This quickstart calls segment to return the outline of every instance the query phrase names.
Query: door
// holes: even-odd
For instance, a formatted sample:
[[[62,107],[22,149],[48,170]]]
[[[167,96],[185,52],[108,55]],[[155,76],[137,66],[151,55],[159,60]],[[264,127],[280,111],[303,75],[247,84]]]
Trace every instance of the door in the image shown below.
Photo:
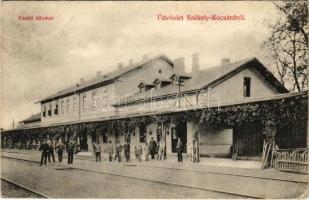
[[[172,148],[172,152],[175,153],[177,152],[176,148],[178,139],[179,138],[181,139],[183,146],[183,152],[186,153],[187,149],[187,124],[188,123],[184,122],[176,125],[176,127],[171,129],[171,134]]]
[[[80,143],[80,147],[81,151],[88,151],[87,136],[87,132],[85,128],[81,133],[79,131]]]
[[[263,132],[262,128],[256,125],[252,124],[248,125],[244,125],[240,127],[234,128],[233,142],[233,146],[238,149],[237,150],[237,155],[240,156],[253,157],[257,157],[261,156],[262,151],[263,147]]]

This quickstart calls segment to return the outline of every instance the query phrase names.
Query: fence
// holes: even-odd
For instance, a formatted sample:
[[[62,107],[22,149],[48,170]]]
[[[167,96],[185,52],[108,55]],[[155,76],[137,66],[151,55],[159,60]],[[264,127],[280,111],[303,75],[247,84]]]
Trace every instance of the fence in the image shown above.
[[[290,172],[303,173],[308,173],[308,149],[306,148],[299,148],[297,149],[282,149],[276,150],[274,151],[273,164],[275,168],[276,169],[282,171]]]

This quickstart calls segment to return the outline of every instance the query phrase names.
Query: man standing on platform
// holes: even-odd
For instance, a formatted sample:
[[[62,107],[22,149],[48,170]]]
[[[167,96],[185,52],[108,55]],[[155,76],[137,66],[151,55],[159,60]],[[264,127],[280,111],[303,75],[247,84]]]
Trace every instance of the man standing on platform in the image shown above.
[[[58,156],[59,163],[60,162],[62,162],[63,154],[65,147],[65,146],[59,138],[59,141],[57,145],[56,144],[56,149]]]
[[[124,145],[124,152],[127,163],[130,159],[130,145],[128,140]]]
[[[112,162],[113,155],[114,151],[114,147],[111,140],[110,140],[108,145],[107,146],[107,152],[109,157],[109,161]]]
[[[116,160],[117,157],[118,159],[118,161],[121,162],[121,152],[123,147],[122,146],[120,143],[120,141],[118,141],[115,148],[115,156],[114,160]]]
[[[50,139],[48,143],[49,147],[48,160],[50,162],[51,162],[50,159],[51,156],[54,163],[55,162],[54,151],[54,146],[52,141]]]
[[[68,164],[73,164],[73,158],[75,147],[75,145],[72,139],[71,138],[68,144],[68,151],[67,149],[68,153]]]
[[[178,160],[178,162],[182,162],[182,150],[183,146],[180,138],[178,138],[177,145],[176,145]]]
[[[96,158],[96,162],[99,162],[97,161],[101,162],[101,151],[102,149],[100,143],[99,145],[99,141],[97,141],[94,145],[94,149]]]
[[[149,143],[149,148],[151,156],[151,159],[154,159],[155,157],[155,156],[157,149],[157,145],[156,140],[155,142],[153,137],[151,137],[151,139]]]
[[[49,144],[48,146],[47,141],[45,138],[43,144],[39,147],[39,151],[40,151],[42,152],[40,166],[44,165],[43,164],[43,162],[45,166],[47,162],[47,156],[49,149]]]

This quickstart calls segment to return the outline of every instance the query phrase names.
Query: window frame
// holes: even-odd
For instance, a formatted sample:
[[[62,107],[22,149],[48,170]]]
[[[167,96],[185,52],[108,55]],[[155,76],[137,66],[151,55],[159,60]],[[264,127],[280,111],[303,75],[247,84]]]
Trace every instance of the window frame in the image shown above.
[[[87,96],[85,94],[82,96],[82,100],[83,106],[82,104],[83,110],[85,110],[87,109]]]
[[[47,114],[48,116],[52,116],[52,104],[49,104],[48,106],[48,110]]]
[[[91,104],[92,109],[96,109],[97,107],[97,94],[95,90],[92,94],[92,106]]]
[[[62,100],[61,103],[61,114],[64,114],[64,100]]]
[[[70,98],[67,98],[66,101],[66,112],[69,113],[70,113]]]
[[[249,77],[245,76],[243,79],[243,96],[246,97],[250,97],[251,95],[251,77]]]
[[[47,108],[46,110],[46,105],[43,106],[43,110],[42,113],[43,117],[46,117],[46,112]]]
[[[73,98],[73,109],[72,109],[74,113],[76,111],[77,105],[77,98],[75,95]]]
[[[55,103],[54,115],[58,115],[59,111],[58,112],[59,109],[58,102]]]

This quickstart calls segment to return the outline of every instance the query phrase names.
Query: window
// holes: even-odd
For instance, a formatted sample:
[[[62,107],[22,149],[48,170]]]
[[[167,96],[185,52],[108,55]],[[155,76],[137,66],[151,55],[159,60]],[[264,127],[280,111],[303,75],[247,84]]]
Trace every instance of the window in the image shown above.
[[[70,111],[69,108],[70,110],[70,100],[71,99],[67,98],[67,105],[66,110],[67,108],[67,113],[71,112]]]
[[[146,141],[146,125],[142,125],[139,127],[140,139],[140,143],[145,143]]]
[[[249,77],[244,77],[244,78],[243,93],[244,97],[250,97],[251,89],[251,78]]]
[[[108,100],[109,102],[108,96],[104,96],[102,99],[102,106],[107,106],[108,104]]]
[[[64,101],[62,99],[61,104],[61,114],[64,114]]]
[[[55,115],[58,115],[58,102],[56,102],[54,112]]]
[[[83,109],[85,110],[87,108],[87,104],[86,106],[87,102],[87,98],[85,94],[83,97]]]
[[[46,115],[46,106],[43,106],[43,117],[47,116]]]
[[[75,97],[73,97],[73,112],[75,112],[77,107],[77,98]]]
[[[92,107],[93,109],[97,108],[97,96],[96,92],[93,92],[92,95]]]
[[[52,114],[52,106],[53,105],[49,104],[48,112],[48,116],[51,116]]]

